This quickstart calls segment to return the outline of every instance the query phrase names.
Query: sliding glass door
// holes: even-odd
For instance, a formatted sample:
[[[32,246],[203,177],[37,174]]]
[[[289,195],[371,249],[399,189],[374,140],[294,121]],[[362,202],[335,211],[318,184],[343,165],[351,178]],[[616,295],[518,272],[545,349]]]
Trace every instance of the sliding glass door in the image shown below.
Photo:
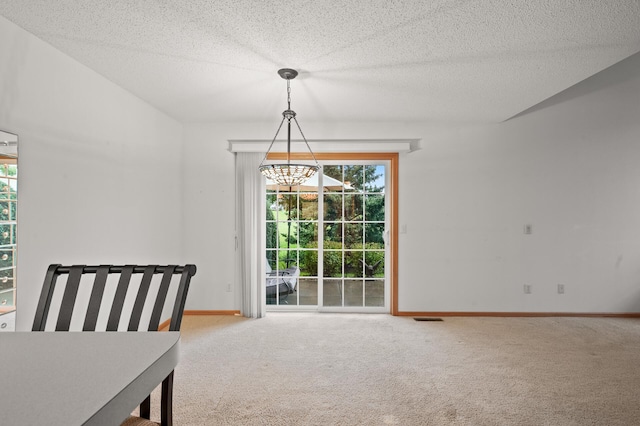
[[[271,309],[314,309],[326,311],[389,312],[389,280],[388,273],[389,255],[388,235],[390,214],[386,191],[389,175],[387,161],[324,161],[320,172],[301,187],[281,187],[267,181],[266,225],[267,239],[266,256],[268,275],[266,282],[267,306]]]

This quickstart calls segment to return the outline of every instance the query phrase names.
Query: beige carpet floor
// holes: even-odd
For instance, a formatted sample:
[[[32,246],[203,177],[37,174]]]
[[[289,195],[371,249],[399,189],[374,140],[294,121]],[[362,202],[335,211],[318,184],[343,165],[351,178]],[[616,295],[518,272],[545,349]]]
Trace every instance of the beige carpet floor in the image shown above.
[[[412,318],[377,315],[295,313],[270,313],[267,318],[257,320],[228,316],[186,316],[182,326],[181,359],[175,375],[174,415],[176,425],[547,425],[640,425],[640,321],[632,319],[600,318],[446,318],[441,322],[417,322]]]

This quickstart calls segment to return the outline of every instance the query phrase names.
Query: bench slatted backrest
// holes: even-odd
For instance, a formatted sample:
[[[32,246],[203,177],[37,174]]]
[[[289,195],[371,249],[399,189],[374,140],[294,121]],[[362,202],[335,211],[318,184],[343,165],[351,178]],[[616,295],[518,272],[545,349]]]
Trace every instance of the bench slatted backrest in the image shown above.
[[[173,275],[180,275],[176,295],[171,314],[170,331],[179,331],[191,277],[196,273],[196,265],[188,264],[183,266],[171,265],[126,265],[122,266],[106,265],[91,266],[83,265],[64,266],[59,264],[53,264],[48,267],[38,304],[32,330],[37,331],[44,331],[45,329],[58,277],[63,274],[68,274],[58,314],[55,331],[69,331],[74,310],[83,275],[91,274],[95,276],[93,281],[83,325],[83,331],[95,331],[109,275],[119,275],[117,285],[107,320],[106,331],[117,331],[133,275],[142,274],[131,313],[127,331],[138,331],[154,275],[163,274],[154,300],[147,331],[157,331],[172,281]]]

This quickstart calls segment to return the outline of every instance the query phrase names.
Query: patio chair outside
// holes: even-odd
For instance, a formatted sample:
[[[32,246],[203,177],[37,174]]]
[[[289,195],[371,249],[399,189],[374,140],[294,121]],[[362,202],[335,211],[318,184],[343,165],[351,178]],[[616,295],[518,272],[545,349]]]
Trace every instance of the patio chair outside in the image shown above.
[[[298,278],[300,274],[300,269],[296,266],[277,271],[273,271],[268,261],[266,261],[266,270],[267,276],[265,281],[266,289],[266,295],[267,301],[274,301],[278,296],[280,304],[288,304],[287,299],[289,294],[292,294],[296,291],[297,287]]]

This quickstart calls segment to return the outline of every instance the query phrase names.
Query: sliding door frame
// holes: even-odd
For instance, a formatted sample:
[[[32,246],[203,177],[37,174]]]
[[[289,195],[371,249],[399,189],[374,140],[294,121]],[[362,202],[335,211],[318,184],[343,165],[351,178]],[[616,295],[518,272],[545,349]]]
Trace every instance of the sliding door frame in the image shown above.
[[[391,200],[389,225],[390,225],[390,272],[389,276],[390,282],[390,303],[391,315],[398,315],[398,203],[398,177],[399,153],[314,153],[316,160],[342,161],[357,160],[389,161],[390,191],[384,196]],[[311,154],[305,153],[291,153],[289,157],[293,160],[313,160]],[[287,160],[287,153],[269,153],[268,159],[273,160]]]

